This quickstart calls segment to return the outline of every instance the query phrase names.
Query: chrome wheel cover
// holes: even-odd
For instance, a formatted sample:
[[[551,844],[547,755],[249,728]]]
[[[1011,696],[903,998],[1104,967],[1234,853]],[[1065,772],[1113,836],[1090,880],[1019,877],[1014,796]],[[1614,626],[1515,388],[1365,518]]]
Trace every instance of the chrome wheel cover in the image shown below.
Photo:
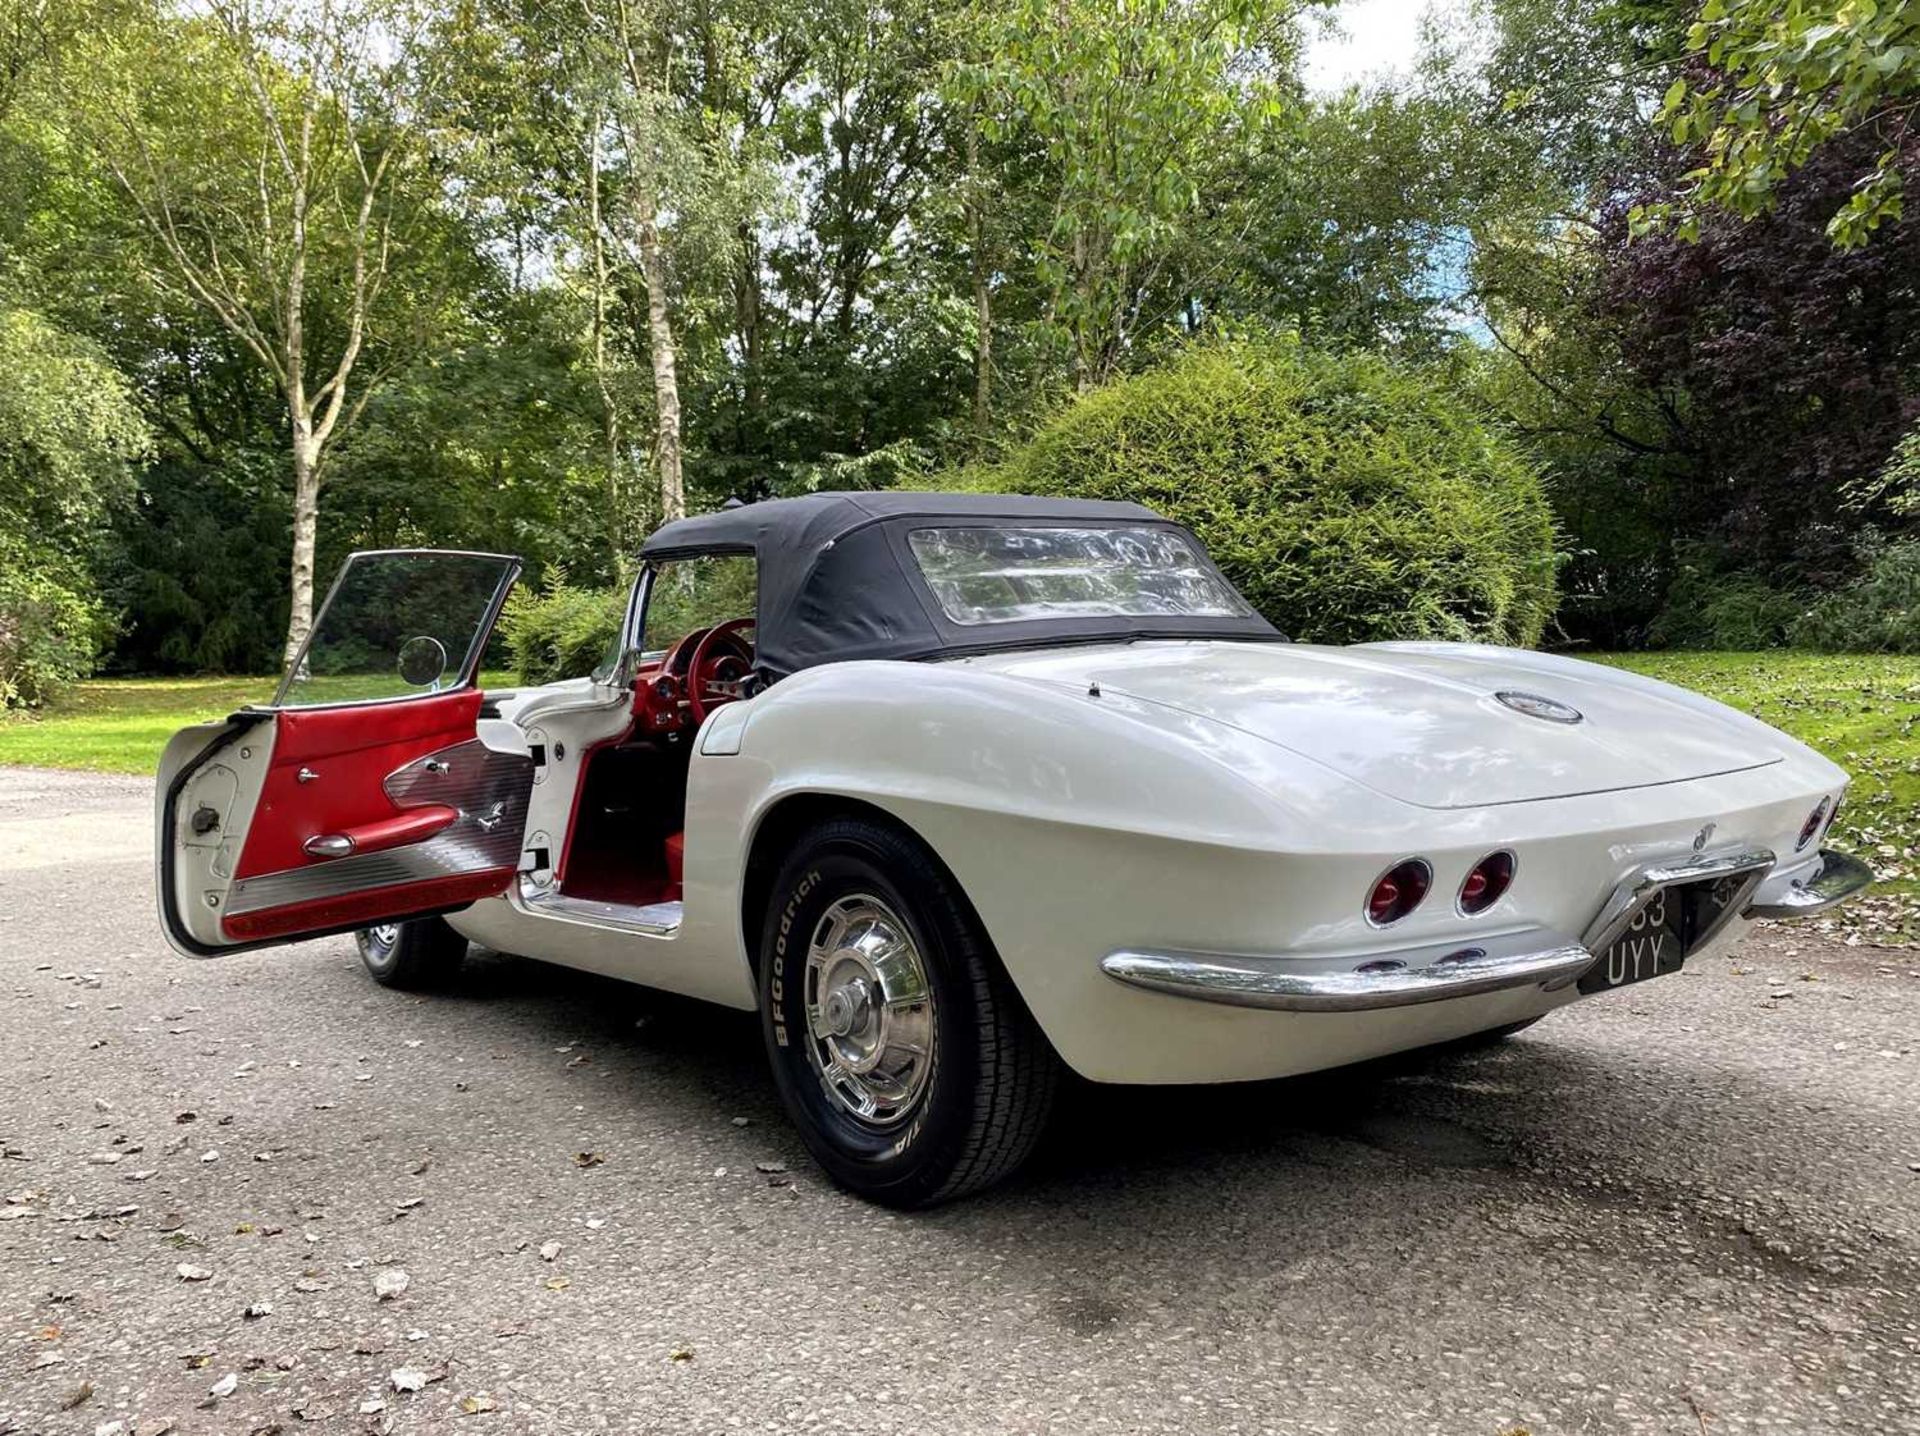
[[[803,991],[809,1061],[830,1101],[840,1110],[874,1129],[891,1127],[908,1117],[928,1083],[934,1062],[935,1024],[932,994],[922,959],[905,922],[878,898],[861,892],[835,901],[816,923],[807,952]]]
[[[389,923],[370,927],[367,931],[371,942],[378,948],[384,951],[390,951],[398,942],[400,935],[400,928],[398,924]]]

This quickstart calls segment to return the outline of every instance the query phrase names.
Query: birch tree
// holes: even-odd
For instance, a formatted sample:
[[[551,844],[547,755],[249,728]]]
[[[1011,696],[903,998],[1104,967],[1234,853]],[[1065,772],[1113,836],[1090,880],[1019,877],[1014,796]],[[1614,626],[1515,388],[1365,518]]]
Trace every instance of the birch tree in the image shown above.
[[[329,452],[365,409],[384,375],[384,365],[368,363],[368,344],[401,304],[392,281],[409,242],[406,217],[426,183],[422,131],[426,80],[404,0],[201,0],[183,21],[138,1],[106,6],[72,73],[76,127],[113,181],[143,239],[150,281],[206,310],[267,375],[285,402],[293,493],[288,622],[283,662],[291,664],[311,627],[320,500]]]
[[[655,414],[653,456],[658,512],[663,521],[686,515],[677,348],[670,302],[671,273],[662,228],[662,207],[670,171],[686,164],[674,129],[666,17],[645,0],[578,0],[590,65],[597,61],[603,78],[612,81],[617,94],[608,114],[619,136],[624,164],[621,179],[627,248],[636,258],[645,292],[647,348],[652,375]],[[601,203],[601,113],[596,109],[590,136],[593,231],[591,242],[595,290],[594,342],[599,372],[604,372],[606,270],[600,225],[612,218]],[[609,406],[608,425],[618,422]]]

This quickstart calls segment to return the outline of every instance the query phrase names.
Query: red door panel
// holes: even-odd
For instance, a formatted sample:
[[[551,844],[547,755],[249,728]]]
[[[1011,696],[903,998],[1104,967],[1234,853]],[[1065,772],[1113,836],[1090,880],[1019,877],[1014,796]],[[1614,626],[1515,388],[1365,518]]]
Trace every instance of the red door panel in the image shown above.
[[[273,759],[234,874],[237,880],[323,862],[304,851],[307,840],[394,818],[399,811],[382,786],[387,777],[417,758],[473,738],[483,695],[476,689],[467,689],[402,702],[310,710],[285,710],[277,713]],[[314,776],[302,782],[302,771]]]
[[[516,873],[533,767],[529,756],[491,750],[476,737],[482,694],[471,688],[401,702],[278,712],[273,756],[235,870],[220,931],[233,942],[255,942],[372,923],[453,907],[502,893]],[[333,840],[310,851],[314,839]]]

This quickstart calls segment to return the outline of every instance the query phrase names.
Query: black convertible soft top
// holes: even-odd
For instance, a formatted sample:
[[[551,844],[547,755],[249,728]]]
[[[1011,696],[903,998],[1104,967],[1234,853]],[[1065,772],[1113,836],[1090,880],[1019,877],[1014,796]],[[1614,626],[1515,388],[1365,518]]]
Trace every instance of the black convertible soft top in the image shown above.
[[[731,553],[755,555],[759,572],[755,641],[759,666],[777,678],[821,663],[859,659],[922,659],[1003,649],[1143,638],[1230,638],[1276,641],[1282,636],[1257,613],[1205,616],[1168,614],[1035,617],[967,624],[953,623],[932,592],[907,543],[910,532],[931,528],[1141,528],[1170,530],[1184,537],[1202,566],[1217,577],[1218,571],[1188,530],[1134,503],[986,494],[888,491],[830,492],[743,505],[671,522],[654,533],[642,547],[642,558],[652,561]]]

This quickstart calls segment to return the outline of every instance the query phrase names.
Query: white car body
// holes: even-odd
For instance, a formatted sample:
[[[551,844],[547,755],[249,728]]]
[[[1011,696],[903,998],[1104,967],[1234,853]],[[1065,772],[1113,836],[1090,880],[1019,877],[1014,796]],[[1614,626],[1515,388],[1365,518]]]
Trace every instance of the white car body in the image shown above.
[[[1413,1048],[1538,1016],[1574,999],[1575,988],[1532,985],[1476,996],[1349,1012],[1285,1011],[1189,1000],[1114,980],[1100,964],[1119,951],[1242,956],[1280,972],[1337,973],[1401,949],[1577,942],[1616,887],[1650,863],[1690,861],[1703,828],[1708,852],[1759,847],[1790,854],[1811,807],[1845,789],[1840,768],[1773,728],[1691,693],[1595,663],[1455,643],[1321,648],[1169,642],[920,663],[866,662],[816,667],[709,717],[689,763],[684,914],[674,930],[651,934],[543,914],[517,894],[477,903],[449,920],[475,942],[744,1009],[756,1005],[751,957],[759,916],[741,917],[749,853],[782,804],[840,799],[874,806],[920,836],[958,878],[1040,1026],[1067,1065],[1091,1080],[1148,1084],[1279,1077]],[[1518,856],[1516,883],[1492,910],[1468,919],[1450,902],[1429,902],[1386,935],[1366,925],[1361,899],[1385,867],[1411,853],[1433,861],[1436,891],[1453,893],[1475,860],[1501,846]],[[576,686],[524,691],[501,706],[504,720],[591,734],[607,699]],[[1573,729],[1515,714],[1490,695],[1514,687],[1549,690],[1589,718]],[[1775,901],[1816,875],[1822,859],[1813,844],[1771,867],[1753,902]],[[565,774],[553,774],[536,794],[530,825],[562,826],[573,795]],[[1227,675],[1202,712],[1166,701],[1167,685]],[[1359,704],[1328,705],[1335,686]],[[1737,941],[1744,916],[1718,941]]]
[[[480,645],[517,567],[503,575],[459,682],[423,697],[251,711],[175,736],[161,763],[158,814],[162,916],[176,947],[197,955],[436,912],[472,943],[746,1010],[766,1003],[762,956],[775,931],[771,884],[796,842],[825,818],[859,816],[904,835],[950,878],[1052,1053],[1085,1079],[1123,1083],[1210,1083],[1300,1074],[1528,1022],[1597,988],[1662,974],[1736,941],[1750,919],[1820,912],[1863,888],[1871,874],[1821,843],[1848,783],[1841,768],[1777,730],[1706,698],[1617,669],[1540,653],[1444,642],[1322,647],[1281,642],[1198,554],[1168,582],[1231,596],[1205,623],[1151,616],[1114,638],[1081,608],[1028,625],[1008,644],[944,589],[899,587],[876,617],[859,584],[822,579],[862,535],[884,581],[905,585],[920,538],[984,501],[942,496],[821,496],[668,527],[663,555],[759,546],[790,569],[759,589],[757,650],[767,681],[722,684],[691,705],[719,627],[695,631],[665,656],[638,652],[650,579],[643,573],[625,629],[632,661],[592,677],[482,696],[471,687]],[[667,879],[594,893],[568,876],[603,753],[667,765],[647,843],[665,843]],[[1178,557],[1192,541],[1144,509],[1018,501],[1006,542],[1135,542]],[[1374,906],[1385,876],[1423,872],[1411,910]],[[1504,888],[1469,912],[1469,875],[1497,861]]]

